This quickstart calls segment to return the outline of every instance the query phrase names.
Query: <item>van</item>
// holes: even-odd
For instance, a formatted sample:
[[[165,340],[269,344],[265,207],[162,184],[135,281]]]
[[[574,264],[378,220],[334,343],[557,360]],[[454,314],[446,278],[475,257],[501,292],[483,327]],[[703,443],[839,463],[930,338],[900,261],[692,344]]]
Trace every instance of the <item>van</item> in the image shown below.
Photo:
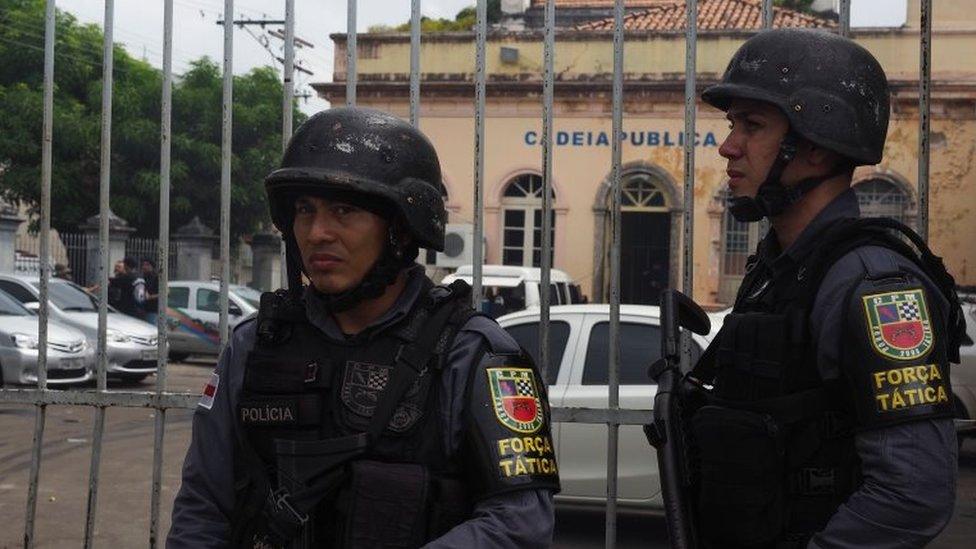
[[[540,307],[541,301],[540,292],[541,268],[495,265],[484,265],[482,273],[482,311],[490,316],[495,318],[511,312]],[[564,271],[554,269],[550,270],[550,305],[558,305],[586,303],[580,288]],[[458,268],[456,272],[445,277],[441,283],[446,285],[456,280],[462,280],[472,285],[473,265],[465,265]]]

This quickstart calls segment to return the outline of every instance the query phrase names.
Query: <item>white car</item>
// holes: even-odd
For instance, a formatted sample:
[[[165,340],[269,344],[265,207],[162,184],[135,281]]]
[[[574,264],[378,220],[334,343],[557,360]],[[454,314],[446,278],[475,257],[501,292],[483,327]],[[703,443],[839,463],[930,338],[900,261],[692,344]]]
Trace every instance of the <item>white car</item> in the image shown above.
[[[508,313],[541,306],[540,290],[541,272],[540,268],[498,265],[484,265],[482,273],[482,312],[496,318]],[[585,302],[580,287],[563,271],[553,268],[550,273],[550,305],[577,304]],[[446,285],[456,280],[462,280],[472,285],[473,266],[465,265],[458,268],[456,272],[446,276],[440,283]]]
[[[0,289],[0,386],[7,384],[32,385],[37,383],[37,372],[39,339],[38,318],[28,309]],[[48,346],[47,373],[49,386],[88,382],[93,376],[94,352],[82,332],[49,320],[47,339]]]
[[[219,299],[220,287],[219,282],[186,280],[169,281],[169,290],[167,312],[167,321],[170,358],[178,361],[195,354],[217,355],[219,351]],[[257,308],[247,299],[239,295],[231,286],[228,296],[228,323],[231,330],[240,322],[256,312]]]
[[[155,326],[143,321],[120,313],[110,306],[107,318],[107,353],[108,359],[107,374],[131,382],[140,381],[157,370],[157,331]],[[49,319],[74,328],[82,333],[92,347],[97,347],[98,317],[98,300],[75,283],[53,277],[49,282]],[[29,309],[37,311],[39,307],[39,283],[37,277],[6,274],[0,274],[0,288]]]
[[[960,364],[950,366],[950,377],[954,398],[955,409],[957,418],[967,420],[976,420],[976,342],[976,294],[965,294],[959,293],[967,325],[967,332],[960,349]],[[969,429],[963,432],[968,436],[976,436],[976,431]]]
[[[608,380],[609,304],[553,306],[550,310],[550,328],[551,362],[547,375],[550,405],[554,407],[606,408],[608,404]],[[556,423],[553,428],[562,489],[556,501],[603,505],[606,493],[607,426],[598,424]],[[648,377],[647,369],[660,355],[660,323],[658,306],[621,305],[620,328],[620,408],[625,409],[652,410],[656,387]],[[655,455],[640,426],[627,425],[620,428],[618,456],[618,503],[624,507],[661,508],[660,485]],[[509,314],[498,319],[499,324],[538,360],[539,310],[535,309]],[[693,335],[693,360],[697,358],[708,343],[708,338]],[[711,315],[714,336],[723,314],[716,313]]]

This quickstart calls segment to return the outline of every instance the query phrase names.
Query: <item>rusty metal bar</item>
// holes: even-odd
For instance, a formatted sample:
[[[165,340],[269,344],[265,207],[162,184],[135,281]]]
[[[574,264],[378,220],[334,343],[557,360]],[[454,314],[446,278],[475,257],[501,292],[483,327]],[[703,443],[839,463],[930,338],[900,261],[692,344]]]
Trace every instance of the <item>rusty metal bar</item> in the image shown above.
[[[223,43],[223,74],[222,107],[221,158],[220,204],[220,246],[221,268],[219,306],[219,324],[220,348],[224,349],[228,343],[229,331],[228,313],[229,303],[230,255],[230,219],[233,113],[233,22],[234,0],[224,0]]]
[[[347,37],[346,60],[347,69],[346,72],[346,106],[355,106],[357,101],[356,95],[357,89],[357,60],[358,56],[357,45],[357,0],[347,0]]]
[[[931,113],[930,101],[931,91],[931,36],[933,0],[920,0],[920,56],[919,79],[919,135],[918,158],[918,192],[919,196],[918,219],[918,231],[924,240],[928,241],[929,233],[930,151]]]
[[[474,218],[474,238],[472,284],[472,305],[476,310],[480,310],[481,302],[484,253],[482,242],[484,237],[484,176],[486,88],[486,51],[487,17],[487,0],[477,0],[476,9],[475,42],[476,53],[475,58],[475,99],[474,172],[473,176],[474,192],[473,214]]]
[[[285,51],[283,67],[283,89],[282,150],[284,152],[293,133],[294,71],[295,33],[295,17],[294,0],[285,0],[285,20],[284,45]],[[279,255],[280,262],[279,266],[281,288],[288,288],[287,260],[285,243],[283,239],[280,244]]]
[[[152,391],[120,391],[104,392],[88,390],[80,391],[25,389],[4,388],[0,393],[0,403],[42,406],[58,405],[100,407],[149,408],[168,409],[173,408],[194,409],[199,399],[199,394],[181,393],[159,393]]]
[[[682,291],[691,297],[693,293],[694,257],[693,253],[694,215],[695,149],[696,110],[697,102],[696,88],[697,34],[697,0],[687,0],[686,5],[687,16],[686,35],[685,82],[684,115],[685,119],[684,132],[684,192],[683,233],[683,268]]]
[[[104,393],[107,389],[107,327],[108,275],[110,266],[109,247],[110,186],[113,76],[114,50],[113,38],[114,22],[114,0],[105,0],[103,31],[103,65],[101,131],[100,192],[99,224],[100,258],[99,265],[100,295],[98,317],[98,371],[97,386],[99,391]],[[96,407],[93,429],[93,441],[89,477],[89,486],[86,513],[84,544],[85,549],[91,549],[93,542],[99,481],[100,466],[106,411],[104,407]]]
[[[653,423],[653,410],[643,410],[621,409],[615,410],[592,408],[564,407],[551,408],[552,422],[561,422],[591,424],[622,425],[646,425]]]
[[[171,137],[172,81],[173,17],[173,0],[164,0],[163,12],[163,78],[161,94],[160,171],[160,187],[158,259],[157,263],[159,284],[157,300],[157,357],[156,394],[161,396],[166,390],[168,355],[168,333],[166,309],[168,304],[170,203],[171,177]],[[165,432],[166,410],[160,409],[154,413],[154,435],[150,519],[149,545],[152,549],[158,546],[162,469]]]
[[[555,33],[555,0],[546,0],[544,17],[543,88],[542,131],[542,159],[543,171],[541,251],[540,264],[541,269],[540,292],[540,327],[539,352],[542,383],[547,383],[550,352],[550,325],[552,249],[552,200],[553,152],[552,147],[553,125]]]
[[[608,409],[610,414],[619,413],[620,326],[621,199],[622,195],[621,183],[622,141],[624,34],[624,0],[614,0],[612,107],[612,180],[610,280],[609,375]],[[605,544],[609,549],[616,545],[619,424],[608,424],[607,493]]]
[[[411,44],[410,59],[410,122],[414,127],[419,127],[420,107],[420,55],[421,33],[421,0],[411,0],[410,42]]]
[[[45,7],[45,30],[41,175],[41,241],[40,245],[41,275],[39,287],[38,334],[38,344],[37,386],[39,390],[47,390],[48,326],[49,315],[48,290],[50,247],[53,123],[53,107],[55,24],[56,0],[48,0]],[[25,516],[24,547],[28,549],[33,548],[36,512],[43,439],[46,421],[46,406],[42,404],[36,406],[31,453],[31,464],[28,482],[28,496]]]
[[[768,29],[773,28],[774,17],[773,0],[762,0],[762,15],[763,29]]]
[[[850,36],[850,30],[851,26],[850,13],[851,4],[850,0],[839,0],[839,18],[838,31],[841,36],[848,37]]]

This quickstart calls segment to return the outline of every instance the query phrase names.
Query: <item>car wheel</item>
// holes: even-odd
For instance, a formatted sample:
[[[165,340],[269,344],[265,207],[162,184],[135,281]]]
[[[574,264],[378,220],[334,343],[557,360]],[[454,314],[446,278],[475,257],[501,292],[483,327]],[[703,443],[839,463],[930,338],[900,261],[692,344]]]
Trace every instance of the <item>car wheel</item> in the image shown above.
[[[177,352],[170,352],[168,356],[170,361],[177,362],[182,362],[186,360],[190,355],[189,353]]]

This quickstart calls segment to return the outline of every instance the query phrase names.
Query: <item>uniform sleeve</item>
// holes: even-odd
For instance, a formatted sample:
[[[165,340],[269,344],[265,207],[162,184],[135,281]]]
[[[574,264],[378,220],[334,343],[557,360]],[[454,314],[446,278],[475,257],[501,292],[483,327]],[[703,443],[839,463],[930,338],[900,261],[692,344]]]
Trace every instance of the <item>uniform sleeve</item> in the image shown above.
[[[234,332],[234,341],[222,354],[194,413],[191,442],[184,462],[181,486],[174,503],[171,528],[166,543],[167,549],[200,549],[229,547],[230,516],[234,506],[234,465],[233,458],[236,442],[234,410],[242,383],[244,357],[247,353],[243,346],[244,341],[248,341],[247,334],[253,334],[253,321]]]
[[[535,387],[539,392],[538,411],[543,419],[543,425],[530,435],[513,431],[507,427],[497,432],[501,436],[486,440],[476,422],[487,417],[497,426],[498,419],[489,401],[489,367],[503,368],[506,364],[520,369],[533,371],[532,379],[538,380],[531,363],[515,362],[521,354],[517,343],[492,320],[476,316],[461,330],[449,355],[442,391],[448,404],[442,411],[445,428],[445,444],[448,455],[478,453],[477,457],[461,460],[469,469],[463,473],[469,478],[490,479],[473,481],[472,486],[485,486],[500,479],[506,466],[514,476],[517,467],[511,464],[501,465],[499,457],[481,440],[494,441],[496,448],[501,440],[505,450],[503,460],[518,456],[512,453],[512,439],[519,438],[516,449],[525,453],[525,438],[532,438],[533,448],[540,445],[545,455],[546,440],[550,446],[548,457],[552,457],[548,406],[543,387]],[[502,490],[478,499],[471,518],[429,544],[430,548],[465,547],[477,548],[484,547],[549,547],[554,527],[553,493],[558,489],[558,475],[553,469],[547,482],[533,484],[529,476],[517,475],[515,482],[522,483],[518,489]],[[486,351],[496,351],[494,362],[486,358]],[[507,376],[494,373],[497,381]],[[527,410],[523,419],[530,419]],[[542,443],[535,445],[535,437]]]
[[[864,248],[846,257],[835,266],[822,285],[812,317],[818,344],[818,361],[824,378],[844,376],[852,393],[857,426],[855,446],[861,465],[862,484],[831,518],[825,528],[811,539],[810,548],[881,548],[921,547],[933,539],[950,520],[955,500],[957,445],[951,414],[947,362],[945,352],[944,303],[929,281],[903,258],[881,248]]]

